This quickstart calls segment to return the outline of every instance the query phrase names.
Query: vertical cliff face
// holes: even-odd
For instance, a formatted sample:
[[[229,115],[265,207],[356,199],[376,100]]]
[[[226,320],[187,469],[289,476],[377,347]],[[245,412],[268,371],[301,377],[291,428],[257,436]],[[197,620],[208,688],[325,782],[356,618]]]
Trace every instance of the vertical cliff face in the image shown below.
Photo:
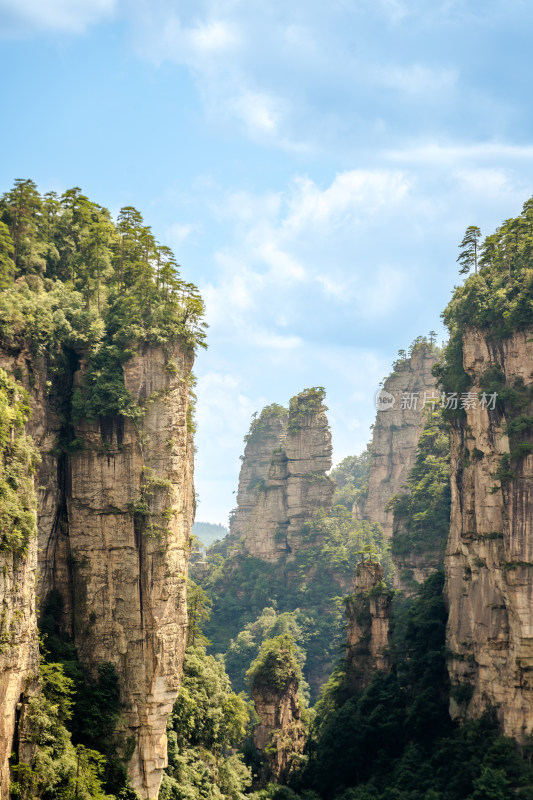
[[[24,557],[0,553],[0,734],[0,796],[8,798],[9,794],[9,761],[12,751],[16,750],[16,723],[29,691],[36,689],[39,667],[35,598],[35,575],[37,560],[37,539],[33,538]]]
[[[505,734],[520,738],[533,731],[533,618],[531,612],[533,600],[533,461],[530,423],[533,413],[533,347],[531,330],[517,333],[492,345],[480,331],[471,329],[463,333],[463,367],[473,382],[470,388],[477,400],[454,425],[452,436],[452,503],[451,526],[446,557],[446,593],[449,610],[447,645],[450,652],[449,671],[452,684],[452,712],[454,716],[477,717],[490,705],[496,708]],[[485,389],[499,392],[494,410],[476,398]]]
[[[385,509],[390,498],[401,490],[414,463],[417,445],[423,425],[423,416],[421,412],[425,394],[427,398],[437,395],[436,382],[431,370],[437,360],[437,352],[431,345],[423,343],[414,346],[409,357],[397,362],[394,370],[384,383],[383,390],[394,398],[394,403],[383,406],[388,410],[378,410],[373,432],[369,473],[368,493],[364,502],[354,507],[354,515],[381,524],[386,537],[391,538],[393,534],[393,513]]]
[[[136,745],[128,768],[132,784],[143,798],[156,798],[166,762],[166,719],[177,696],[186,637],[186,585],[189,538],[194,506],[192,438],[187,427],[188,383],[191,361],[178,347],[164,349],[146,346],[123,365],[125,386],[144,411],[137,421],[126,418],[100,419],[97,423],[79,422],[74,434],[84,447],[52,463],[45,455],[44,494],[39,521],[40,567],[39,594],[44,604],[52,589],[60,593],[63,601],[63,628],[73,636],[80,660],[96,678],[98,664],[110,660],[119,673],[125,736]],[[74,383],[80,381],[83,365],[74,376]]]
[[[19,385],[10,376],[14,371],[23,374],[26,359],[0,352],[0,631],[0,796],[7,797],[9,792],[9,759],[13,751],[17,752],[18,722],[30,695],[38,691],[39,661],[35,585],[37,562],[36,499],[34,493],[32,471],[29,461],[36,449],[28,438],[29,396],[23,400]],[[25,535],[21,529],[26,514]],[[34,394],[42,393],[41,387],[37,386]]]
[[[388,671],[390,667],[390,658],[388,652],[391,630],[392,599],[393,593],[383,585],[383,569],[379,563],[370,560],[359,562],[355,570],[353,595],[346,601],[347,629],[347,643],[346,654],[357,689],[361,692],[368,686],[377,670]]]
[[[95,678],[101,662],[113,662],[120,678],[124,740],[136,747],[128,765],[131,781],[143,800],[156,798],[166,760],[166,720],[178,691],[186,637],[186,584],[190,534],[194,514],[193,445],[188,423],[188,380],[193,359],[177,345],[164,348],[144,346],[124,366],[124,384],[143,412],[137,420],[119,417],[94,422],[80,421],[68,434],[77,447],[59,452],[58,441],[65,433],[65,421],[60,422],[47,395],[48,376],[44,362],[32,363],[27,353],[1,359],[7,368],[23,371],[24,381],[31,392],[33,414],[27,425],[41,455],[38,484],[39,565],[37,594],[44,609],[52,592],[61,597],[61,629],[73,638],[81,662]],[[2,683],[6,756],[1,762],[6,773],[16,707],[24,682],[39,672],[35,615],[35,571],[38,545],[35,539],[24,561],[8,560],[0,579],[0,593],[17,648],[10,647],[0,659]],[[73,357],[63,390],[68,394],[83,379],[84,363]]]
[[[281,406],[273,405],[265,408],[252,424],[246,443],[239,478],[236,511],[230,527],[231,537],[237,541],[244,540],[246,549],[253,555],[269,561],[275,561],[286,552],[285,535],[282,540],[275,534],[279,526],[287,526],[287,499],[286,495],[287,463],[284,446],[287,437],[288,411]]]
[[[279,406],[268,406],[252,425],[246,446],[240,474],[235,517],[231,525],[231,535],[234,540],[243,542],[245,549],[252,555],[268,561],[276,561],[304,547],[300,534],[302,526],[314,516],[319,508],[331,508],[335,483],[325,474],[331,467],[331,436],[327,419],[320,400],[316,402],[305,392],[293,398],[289,412]]]

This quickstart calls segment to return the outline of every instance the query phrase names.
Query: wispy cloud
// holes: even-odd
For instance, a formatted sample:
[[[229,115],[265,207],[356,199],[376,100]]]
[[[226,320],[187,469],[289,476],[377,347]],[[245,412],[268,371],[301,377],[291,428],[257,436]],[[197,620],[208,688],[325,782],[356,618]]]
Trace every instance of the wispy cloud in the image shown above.
[[[83,33],[89,25],[112,17],[116,8],[116,0],[45,0],[0,0],[0,30],[3,35],[18,35],[42,31],[56,31],[74,34]]]

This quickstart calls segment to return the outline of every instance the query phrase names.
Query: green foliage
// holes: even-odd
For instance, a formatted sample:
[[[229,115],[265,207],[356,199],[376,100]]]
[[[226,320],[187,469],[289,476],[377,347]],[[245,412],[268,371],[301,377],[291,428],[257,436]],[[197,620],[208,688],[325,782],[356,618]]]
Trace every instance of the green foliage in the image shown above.
[[[127,760],[122,754],[127,752],[128,748],[123,736],[116,733],[122,710],[118,674],[113,664],[105,661],[98,666],[98,677],[96,681],[92,679],[78,660],[76,649],[71,639],[60,630],[60,622],[63,612],[62,595],[54,589],[49,595],[43,609],[39,624],[44,654],[41,670],[45,696],[55,704],[61,713],[61,717],[75,746],[98,754],[100,779],[108,792],[118,793],[127,786]]]
[[[13,781],[10,788],[12,800],[28,800],[37,797],[47,800],[112,800],[104,791],[102,780],[105,760],[101,754],[80,744],[75,747],[66,726],[72,716],[74,682],[67,677],[61,664],[43,664],[41,670],[42,693],[30,699],[24,730],[26,743],[34,748],[30,764],[18,763],[12,765]]]
[[[204,635],[203,637],[202,630],[203,624],[210,618],[210,608],[212,604],[203,588],[190,579],[187,581],[187,602],[188,620],[187,645],[202,644],[210,644]]]
[[[312,387],[304,390],[290,400],[288,430],[290,434],[294,434],[298,432],[302,423],[309,415],[316,414],[326,411],[327,407],[324,404],[325,395],[326,393],[324,387]]]
[[[279,421],[283,421],[288,415],[287,409],[280,405],[274,403],[263,408],[259,415],[254,413],[250,427],[249,432],[245,435],[244,440],[246,443],[269,437],[276,431],[277,427],[275,423]]]
[[[514,331],[529,328],[533,323],[532,303],[533,299],[533,206],[529,201],[524,204],[523,213],[515,219],[506,220],[494,233],[486,238],[480,248],[479,272],[469,277],[462,286],[458,287],[442,316],[450,332],[450,338],[445,350],[443,363],[437,366],[434,372],[445,392],[457,392],[459,396],[471,386],[471,378],[464,372],[462,358],[462,335],[467,328],[474,327],[483,330],[488,340],[495,343],[511,335]],[[445,415],[450,418],[465,416],[464,410],[446,410]],[[468,270],[473,255],[472,243],[470,243],[465,264]]]
[[[196,288],[180,278],[177,263],[170,249],[158,244],[139,212],[130,207],[122,209],[115,225],[107,210],[87,199],[77,187],[67,191],[59,198],[53,192],[41,198],[33,181],[17,180],[13,189],[0,199],[0,302],[0,344],[11,349],[22,349],[28,342],[33,355],[46,355],[51,376],[52,393],[56,398],[61,420],[118,416],[138,417],[142,411],[124,386],[122,364],[135,353],[140,344],[166,345],[177,341],[191,352],[198,346],[205,346],[205,324],[203,320],[203,304]],[[73,366],[68,355],[69,350],[86,360],[83,383],[74,393],[64,380]]]
[[[359,455],[346,457],[331,471],[330,476],[335,481],[336,489],[333,501],[334,505],[342,505],[350,512],[354,503],[363,501],[368,493],[368,482],[371,454],[371,446],[370,445]]]
[[[350,669],[342,662],[325,687],[316,709],[316,716],[307,750],[308,762],[302,778],[296,778],[290,800],[303,800],[307,791],[314,790],[325,800],[468,800],[487,798],[529,797],[527,786],[533,781],[533,768],[519,756],[515,743],[499,735],[495,721],[489,715],[460,727],[451,722],[448,713],[449,684],[445,664],[445,635],[446,613],[442,596],[443,574],[435,573],[426,581],[412,605],[404,608],[401,635],[396,637],[391,674],[378,673],[369,687],[361,694],[356,693],[350,681]],[[277,797],[274,789],[267,796]]]
[[[29,397],[23,388],[2,369],[0,369],[0,551],[9,551],[19,556],[26,553],[30,539],[36,535],[36,501],[33,482],[33,477],[39,460],[37,451],[30,437],[25,434],[24,427],[30,416]]]
[[[451,301],[442,315],[450,331],[451,335],[470,326],[485,330],[490,338],[495,340],[504,338],[516,330],[526,328],[532,324],[533,276],[532,256],[533,252],[533,205],[528,201],[524,205],[522,214],[515,219],[506,220],[494,233],[486,238],[480,248],[479,273],[470,276],[462,286],[457,288]],[[447,363],[458,356],[447,353]],[[453,391],[461,391],[456,386]]]
[[[281,635],[290,635],[294,641],[296,657],[301,668],[305,665],[306,654],[303,645],[305,641],[305,636],[302,627],[297,621],[298,614],[293,612],[277,613],[273,607],[266,607],[254,622],[248,623],[235,639],[232,639],[224,658],[227,672],[235,689],[242,692],[247,688],[246,673],[250,665],[257,657],[261,646],[267,639],[271,639]],[[302,689],[305,694],[306,686],[302,678]]]
[[[399,555],[411,553],[422,553],[435,550],[443,553],[448,534],[451,502],[450,483],[450,446],[448,429],[443,417],[441,408],[432,409],[428,407],[424,426],[418,443],[414,466],[410,471],[405,487],[406,491],[395,495],[389,502],[388,508],[392,508],[394,515],[394,533],[392,541],[392,553]]]
[[[478,242],[481,236],[481,232],[479,228],[475,226],[469,226],[466,231],[460,246],[461,250],[460,254],[457,259],[461,267],[460,274],[466,274],[474,267],[476,274],[478,265]]]
[[[291,614],[276,624],[288,626],[276,631],[276,635],[287,632],[293,635],[305,656],[304,676],[311,686],[311,698],[316,696],[318,685],[331,670],[344,637],[343,597],[353,580],[353,570],[365,546],[369,545],[379,553],[387,581],[392,579],[392,564],[380,525],[355,520],[344,506],[338,504],[329,515],[320,510],[315,518],[302,528],[301,534],[306,549],[299,549],[286,563],[272,564],[248,555],[240,549],[224,556],[218,547],[207,551],[208,571],[197,575],[192,567],[193,578],[203,586],[213,604],[212,616],[204,629],[214,652],[226,654],[228,671],[237,688],[244,688],[245,656],[255,657],[260,642],[272,634],[262,619],[265,609],[273,607],[278,615]]]
[[[167,725],[169,763],[159,796],[160,800],[239,800],[251,782],[251,776],[240,755],[232,752],[245,738],[250,722],[250,710],[243,697],[233,692],[221,660],[208,655],[202,646],[195,645],[187,647],[183,668],[183,677],[179,695],[176,701]]]
[[[288,685],[295,682],[300,683],[302,679],[302,671],[296,655],[297,647],[295,640],[288,634],[283,634],[273,638],[266,639],[261,646],[258,655],[251,664],[246,676],[249,683],[253,688],[273,691],[282,695],[287,689]]]

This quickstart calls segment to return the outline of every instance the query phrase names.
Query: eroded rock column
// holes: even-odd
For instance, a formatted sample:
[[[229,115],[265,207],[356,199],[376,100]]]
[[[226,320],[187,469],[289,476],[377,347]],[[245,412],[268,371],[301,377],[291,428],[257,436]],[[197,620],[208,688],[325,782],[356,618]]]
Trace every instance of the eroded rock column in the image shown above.
[[[463,366],[472,379],[471,392],[477,397],[487,384],[488,376],[499,375],[500,399],[493,410],[478,400],[454,426],[452,433],[452,501],[451,526],[445,562],[446,580],[445,590],[449,609],[447,644],[450,655],[448,664],[452,687],[451,713],[454,717],[478,717],[490,705],[495,707],[505,734],[519,739],[533,731],[533,458],[530,451],[531,433],[527,426],[512,424],[512,420],[532,416],[533,347],[531,330],[519,333],[495,345],[488,342],[481,332],[471,329],[463,337]]]

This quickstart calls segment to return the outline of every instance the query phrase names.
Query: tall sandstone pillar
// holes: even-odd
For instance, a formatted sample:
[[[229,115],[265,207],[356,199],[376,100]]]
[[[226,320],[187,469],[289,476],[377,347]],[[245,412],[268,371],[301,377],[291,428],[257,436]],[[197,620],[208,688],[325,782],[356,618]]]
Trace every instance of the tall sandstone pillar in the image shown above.
[[[495,708],[505,734],[520,739],[533,732],[533,460],[529,420],[533,414],[533,330],[521,332],[492,345],[479,330],[471,329],[463,334],[463,367],[473,381],[470,390],[475,396],[483,389],[487,374],[500,374],[499,400],[494,410],[478,401],[455,424],[452,431],[452,502],[451,525],[445,562],[446,582],[445,591],[449,608],[447,632],[448,665],[452,686],[451,712],[454,717],[476,718],[490,705]]]

